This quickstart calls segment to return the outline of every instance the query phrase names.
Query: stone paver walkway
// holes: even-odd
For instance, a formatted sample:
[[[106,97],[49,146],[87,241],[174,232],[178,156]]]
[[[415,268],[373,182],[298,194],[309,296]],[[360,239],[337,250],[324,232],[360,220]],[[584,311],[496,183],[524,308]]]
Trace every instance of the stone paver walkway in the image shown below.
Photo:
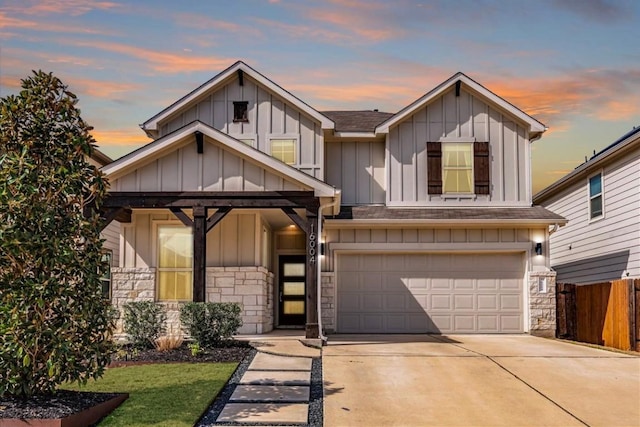
[[[311,383],[312,357],[320,357],[320,350],[307,348],[298,341],[289,339],[277,342],[262,343],[256,344],[257,353],[213,424],[206,425],[257,425],[264,426],[287,425],[309,425],[309,404],[311,396]]]

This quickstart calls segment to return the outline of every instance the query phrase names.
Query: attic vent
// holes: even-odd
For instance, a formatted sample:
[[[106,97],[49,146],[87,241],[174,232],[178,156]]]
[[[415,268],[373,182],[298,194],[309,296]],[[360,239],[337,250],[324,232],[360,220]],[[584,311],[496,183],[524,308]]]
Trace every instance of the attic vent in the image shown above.
[[[244,74],[243,70],[239,69],[237,72],[239,81],[239,86],[243,86],[243,80]]]
[[[457,80],[455,84],[455,96],[458,97],[460,96],[461,81],[459,80]]]
[[[248,122],[248,101],[233,101],[234,109],[234,115],[233,122]]]

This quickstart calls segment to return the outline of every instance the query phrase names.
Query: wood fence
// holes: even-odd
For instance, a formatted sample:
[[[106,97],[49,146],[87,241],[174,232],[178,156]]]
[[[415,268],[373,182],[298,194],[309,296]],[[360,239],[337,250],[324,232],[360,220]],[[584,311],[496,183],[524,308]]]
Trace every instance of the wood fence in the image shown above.
[[[640,351],[640,279],[624,279],[610,282],[588,285],[580,285],[560,283],[556,286],[557,320],[557,337],[606,346],[624,350]]]

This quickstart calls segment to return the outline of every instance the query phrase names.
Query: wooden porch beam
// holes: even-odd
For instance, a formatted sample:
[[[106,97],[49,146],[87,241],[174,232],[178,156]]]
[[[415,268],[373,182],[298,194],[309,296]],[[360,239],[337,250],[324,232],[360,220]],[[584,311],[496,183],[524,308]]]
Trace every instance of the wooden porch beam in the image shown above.
[[[307,243],[306,252],[306,282],[305,286],[306,292],[306,314],[305,337],[311,339],[316,339],[320,337],[317,307],[318,307],[317,283],[318,277],[317,263],[319,262],[319,237],[317,234],[318,218],[316,213],[308,210],[306,214],[308,226],[306,232],[306,239]]]
[[[217,225],[232,209],[233,208],[227,207],[222,207],[217,210],[212,216],[207,219],[207,223],[206,225],[207,229],[207,233],[209,231]]]
[[[206,273],[206,247],[207,225],[207,208],[199,207],[193,207],[193,237],[194,241],[193,250],[193,302],[205,302]]]
[[[181,208],[171,207],[170,209],[173,214],[186,226],[189,227],[193,227],[193,221],[183,212]]]
[[[281,209],[303,232],[308,233],[308,225],[307,221],[298,215],[293,208],[281,208]]]
[[[265,192],[110,192],[103,202],[105,208],[123,207],[128,208],[190,208],[197,206],[212,208],[221,208],[225,207],[232,208],[304,208],[316,211],[319,206],[319,199],[310,191],[286,191],[278,192],[269,191]]]

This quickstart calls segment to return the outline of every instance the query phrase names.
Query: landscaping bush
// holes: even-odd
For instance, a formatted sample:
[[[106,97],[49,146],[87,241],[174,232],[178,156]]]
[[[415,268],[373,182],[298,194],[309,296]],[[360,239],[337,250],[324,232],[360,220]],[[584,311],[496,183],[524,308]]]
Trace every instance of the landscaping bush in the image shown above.
[[[80,117],[80,111],[76,108],[77,98],[60,80],[49,73],[39,71],[23,80],[19,94],[0,99],[0,395],[27,397],[36,394],[51,394],[62,382],[85,382],[90,378],[99,378],[110,360],[113,345],[109,339],[114,325],[101,289],[100,272],[105,269],[100,234],[102,221],[95,207],[100,207],[108,184],[101,172],[86,160],[93,154],[94,140],[89,133],[92,128]]]
[[[215,303],[193,302],[184,305],[180,311],[180,320],[183,328],[200,347],[204,349],[215,347],[225,340],[230,338],[242,326],[241,311],[241,306],[237,303]]]
[[[135,347],[144,348],[150,348],[154,347],[155,340],[165,333],[165,325],[167,317],[166,313],[163,307],[151,301],[137,301],[127,303],[123,305],[124,321],[124,331],[129,337],[130,341]]]

